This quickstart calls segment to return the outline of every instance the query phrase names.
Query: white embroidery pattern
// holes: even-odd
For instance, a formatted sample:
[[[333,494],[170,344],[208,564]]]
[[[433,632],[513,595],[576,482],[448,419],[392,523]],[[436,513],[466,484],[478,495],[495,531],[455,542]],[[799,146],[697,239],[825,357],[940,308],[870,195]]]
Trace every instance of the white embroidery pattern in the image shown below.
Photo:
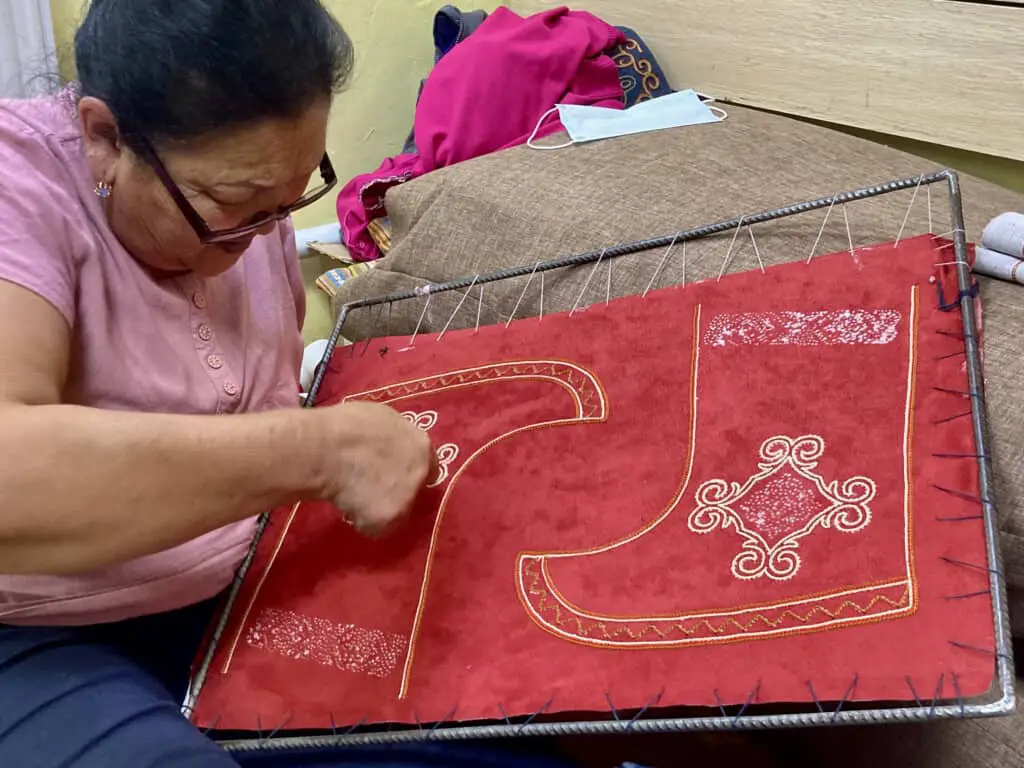
[[[450,466],[458,456],[459,450],[458,446],[452,443],[445,443],[440,446],[436,450],[439,469],[438,477],[427,487],[434,487],[443,483],[448,479],[450,472]]]
[[[431,488],[439,486],[450,477],[450,466],[457,458],[459,454],[459,447],[453,443],[444,443],[436,449],[438,468],[438,476],[426,486]],[[421,412],[404,411],[401,415],[422,431],[427,432],[435,426],[438,420],[438,412],[431,410]]]
[[[404,636],[375,629],[367,629],[350,624],[337,624],[326,619],[301,615],[290,610],[264,609],[245,635],[249,646],[277,654],[293,660],[300,660],[355,673],[362,673],[383,679],[394,671],[407,646],[407,640]]]
[[[720,479],[711,479],[701,484],[696,493],[696,506],[688,517],[688,526],[694,533],[705,534],[732,526],[744,540],[742,549],[732,561],[732,573],[737,579],[752,580],[766,576],[776,582],[791,579],[801,568],[800,540],[818,528],[832,528],[843,533],[858,533],[870,523],[872,513],[868,505],[876,496],[876,484],[868,478],[859,476],[828,483],[815,470],[825,448],[825,440],[816,434],[797,437],[775,436],[764,441],[760,449],[759,471],[741,484]]]
[[[825,346],[863,344],[889,344],[897,338],[899,324],[902,316],[900,311],[889,309],[845,309],[808,312],[791,311],[724,314],[713,317],[704,334],[704,343],[711,346],[782,345],[809,346]]]
[[[409,411],[405,411],[401,413],[404,418],[422,431],[427,432],[437,423],[438,415],[436,411],[430,410],[421,412]]]

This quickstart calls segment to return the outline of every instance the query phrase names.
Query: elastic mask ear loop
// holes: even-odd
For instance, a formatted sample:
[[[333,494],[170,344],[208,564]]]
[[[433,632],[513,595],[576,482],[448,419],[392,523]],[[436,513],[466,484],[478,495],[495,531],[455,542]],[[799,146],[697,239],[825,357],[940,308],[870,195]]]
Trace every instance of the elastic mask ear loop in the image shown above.
[[[698,91],[699,92],[695,92],[698,97],[720,121],[724,120],[728,117],[728,113],[723,109],[713,105],[717,100],[713,97]]]
[[[536,150],[554,150],[563,149],[572,146],[575,142],[570,139],[568,142],[556,145],[538,145],[533,142],[544,123],[550,115],[558,111],[557,106],[550,109],[543,114],[538,121],[532,133],[526,142],[526,146]]]

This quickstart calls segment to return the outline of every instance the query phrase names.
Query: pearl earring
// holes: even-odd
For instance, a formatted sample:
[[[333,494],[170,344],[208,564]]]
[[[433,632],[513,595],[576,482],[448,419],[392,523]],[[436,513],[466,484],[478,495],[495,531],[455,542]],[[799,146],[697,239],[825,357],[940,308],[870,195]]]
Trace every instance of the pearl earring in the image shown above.
[[[109,198],[112,192],[112,185],[105,181],[99,181],[93,191],[98,197],[105,200],[105,199]]]

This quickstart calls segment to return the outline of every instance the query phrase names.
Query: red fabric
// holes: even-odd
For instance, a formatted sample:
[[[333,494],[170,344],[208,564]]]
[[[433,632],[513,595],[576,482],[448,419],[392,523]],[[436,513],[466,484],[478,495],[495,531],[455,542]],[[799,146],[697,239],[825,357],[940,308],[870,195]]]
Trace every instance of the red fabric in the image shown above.
[[[384,196],[388,188],[439,168],[525,142],[544,113],[557,103],[594,105],[622,109],[622,90],[614,60],[602,53],[624,41],[623,33],[590,14],[559,7],[524,18],[505,7],[498,7],[470,37],[453,48],[435,67],[427,78],[417,105],[413,131],[418,153],[387,158],[376,171],[353,178],[341,191],[336,206],[345,245],[356,260],[372,260],[381,256],[367,229],[370,221],[385,215]],[[549,118],[537,135],[544,136],[563,129],[556,115]]]
[[[390,538],[364,541],[326,504],[276,511],[236,603],[196,710],[197,724],[249,730],[288,719],[288,728],[326,728],[358,723],[489,719],[547,710],[567,717],[608,716],[608,695],[619,710],[638,709],[662,693],[658,706],[743,704],[756,689],[756,703],[896,699],[932,699],[981,694],[993,678],[993,626],[977,482],[968,398],[959,312],[939,312],[933,264],[950,261],[928,236],[846,253],[596,305],[584,311],[429,337],[389,339],[335,353],[322,393],[325,400],[371,399],[390,403],[429,429],[448,472]],[[740,497],[738,493],[758,471],[766,475]],[[763,539],[738,533],[737,521]]]

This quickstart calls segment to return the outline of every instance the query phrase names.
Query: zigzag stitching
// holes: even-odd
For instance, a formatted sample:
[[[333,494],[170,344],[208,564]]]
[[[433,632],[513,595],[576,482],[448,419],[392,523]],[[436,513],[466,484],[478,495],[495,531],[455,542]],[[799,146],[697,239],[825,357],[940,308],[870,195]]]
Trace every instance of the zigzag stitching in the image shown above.
[[[603,639],[616,640],[625,635],[631,640],[640,640],[652,632],[663,640],[675,631],[691,638],[703,629],[716,635],[725,634],[731,626],[742,632],[749,632],[762,623],[767,629],[776,629],[788,619],[807,624],[815,614],[822,614],[831,619],[841,618],[846,608],[853,608],[859,615],[867,615],[878,603],[883,602],[892,608],[905,607],[909,591],[905,588],[898,602],[878,593],[864,607],[847,598],[833,611],[821,605],[813,605],[803,616],[792,609],[784,610],[775,621],[760,613],[756,613],[746,624],[730,617],[717,627],[707,618],[687,627],[679,620],[664,631],[656,624],[650,623],[637,632],[626,625],[610,632],[604,622],[592,621],[592,627],[599,630]],[[573,613],[565,618],[561,604],[548,602],[548,594],[546,590],[537,586],[540,579],[540,569],[534,565],[528,594],[539,598],[537,608],[542,612],[554,612],[556,625],[562,629],[568,624],[576,626],[576,636],[587,638],[591,636],[585,623]]]
[[[586,377],[579,376],[578,372],[568,366],[552,364],[544,366],[534,364],[526,366],[512,364],[512,365],[490,368],[483,371],[475,371],[454,376],[442,374],[423,381],[393,386],[366,396],[371,400],[384,400],[398,396],[409,396],[422,393],[428,393],[436,386],[446,387],[455,384],[464,384],[498,378],[510,372],[514,375],[549,375],[564,381],[579,395],[584,417],[593,418],[599,411],[595,398],[596,392]]]

